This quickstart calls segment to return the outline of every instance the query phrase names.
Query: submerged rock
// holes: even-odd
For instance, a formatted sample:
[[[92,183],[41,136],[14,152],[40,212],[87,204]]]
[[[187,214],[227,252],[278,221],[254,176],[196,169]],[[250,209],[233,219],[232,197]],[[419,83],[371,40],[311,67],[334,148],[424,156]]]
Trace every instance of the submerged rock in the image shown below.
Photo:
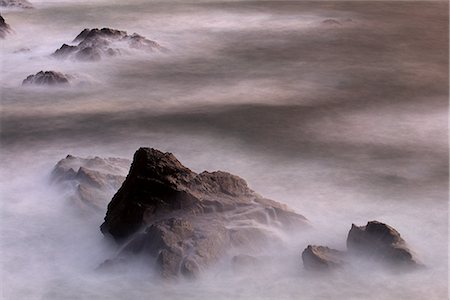
[[[52,173],[52,180],[56,183],[68,188],[71,194],[71,200],[78,206],[86,210],[92,210],[103,212],[112,196],[120,187],[125,178],[126,173],[131,163],[129,160],[117,158],[80,158],[69,155],[64,159],[60,160],[55,167]]]
[[[131,168],[127,178],[108,206],[108,210],[101,231],[106,235],[112,236],[119,244],[125,244],[119,257],[129,254],[143,254],[154,258],[162,276],[167,277],[179,275],[194,276],[202,269],[221,258],[231,246],[236,248],[252,246],[269,241],[277,235],[273,231],[292,228],[301,229],[308,226],[307,219],[279,203],[262,197],[251,190],[243,179],[225,172],[205,172],[198,174],[185,167],[170,153],[163,153],[157,150],[148,148],[140,148],[135,154]]]
[[[334,19],[325,19],[327,20],[323,20],[322,23],[324,25],[338,26],[342,25],[342,23]]]
[[[413,266],[421,264],[407,245],[405,241],[401,236],[400,233],[390,226],[377,221],[369,221],[366,226],[357,226],[353,224],[347,238],[347,248],[350,253],[361,255],[383,261],[390,264],[399,265]]]
[[[308,245],[306,249],[302,252],[302,258],[305,269],[314,270],[318,270],[331,269],[345,265],[345,252],[341,251],[322,246]]]
[[[33,6],[29,1],[25,0],[0,0],[0,7],[17,8],[27,8],[25,9],[33,8]]]
[[[31,49],[29,48],[23,47],[25,48],[20,48],[14,51],[13,53],[26,53],[31,51]]]
[[[132,49],[137,49],[148,52],[161,51],[165,51],[165,48],[155,42],[135,33],[129,36],[126,31],[122,31],[108,28],[96,29],[85,29],[72,41],[78,45],[72,45],[64,44],[54,52],[53,56],[64,59],[67,58],[72,58],[83,61],[95,61],[99,60],[103,57],[114,56],[122,54],[122,52]]]
[[[244,254],[240,254],[232,257],[231,261],[232,267],[235,271],[242,271],[250,268],[254,268],[257,266],[261,265],[261,261],[257,257],[250,255]]]
[[[5,38],[7,34],[11,32],[11,28],[10,27],[6,22],[4,18],[0,15],[0,38]]]
[[[331,19],[326,19],[321,22],[321,26],[324,28],[330,28],[345,27],[350,26],[355,23],[354,22],[351,18],[342,19],[338,19],[330,18]]]
[[[40,71],[34,75],[30,75],[25,79],[23,80],[22,84],[25,85],[68,85],[69,83],[69,76],[55,71]]]

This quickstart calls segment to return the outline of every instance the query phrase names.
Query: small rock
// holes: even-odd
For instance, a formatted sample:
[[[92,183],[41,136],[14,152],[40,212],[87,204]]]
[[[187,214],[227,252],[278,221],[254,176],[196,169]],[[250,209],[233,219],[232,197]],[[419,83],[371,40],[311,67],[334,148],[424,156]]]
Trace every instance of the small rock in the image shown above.
[[[302,258],[305,269],[312,270],[317,270],[332,269],[338,267],[340,267],[345,264],[344,258],[346,253],[337,250],[322,246],[308,245],[306,249],[302,252]]]
[[[323,24],[325,25],[338,26],[342,25],[342,23],[334,19],[325,19],[327,20],[323,20],[322,23]]]
[[[390,226],[377,221],[369,221],[366,226],[357,226],[353,224],[347,238],[347,248],[350,253],[364,256],[381,260],[389,264],[409,266],[417,266],[421,264],[407,245],[404,239],[400,235],[400,233]]]
[[[46,85],[50,86],[63,85],[68,85],[69,83],[69,76],[61,73],[60,72],[50,71],[40,71],[34,75],[30,75],[25,79],[23,80],[22,85]]]

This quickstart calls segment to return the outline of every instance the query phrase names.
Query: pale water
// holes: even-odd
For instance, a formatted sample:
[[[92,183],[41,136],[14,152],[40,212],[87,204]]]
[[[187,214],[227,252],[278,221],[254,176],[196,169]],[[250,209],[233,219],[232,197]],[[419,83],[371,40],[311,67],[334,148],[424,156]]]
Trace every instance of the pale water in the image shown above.
[[[448,4],[444,2],[314,2],[257,1],[209,2],[163,1],[36,1],[32,10],[2,10],[2,15],[14,30],[1,44],[1,271],[3,299],[407,299],[447,299],[448,277],[448,140],[447,136],[448,76]],[[270,258],[262,268],[235,273],[225,260],[207,270],[196,280],[162,281],[139,261],[126,272],[97,272],[96,267],[117,251],[98,231],[104,215],[84,215],[74,210],[65,194],[49,183],[49,175],[56,162],[68,154],[79,156],[116,156],[130,159],[139,146],[148,146],[174,153],[181,162],[195,171],[223,169],[245,178],[252,189],[265,196],[287,204],[308,218],[314,230],[283,237],[283,243],[262,249],[260,255]],[[404,274],[369,265],[358,265],[328,274],[312,274],[303,270],[300,253],[309,244],[320,244],[344,250],[346,237],[352,223],[363,225],[370,220],[380,220],[396,228],[424,262],[426,269]],[[167,53],[136,53],[89,63],[56,60],[48,56],[64,43],[71,42],[83,28],[108,27],[139,33],[169,49]],[[21,87],[22,79],[41,70],[54,70],[73,75],[76,79],[69,88]],[[340,24],[322,23],[328,19],[337,20]],[[23,47],[31,50],[17,53]]]

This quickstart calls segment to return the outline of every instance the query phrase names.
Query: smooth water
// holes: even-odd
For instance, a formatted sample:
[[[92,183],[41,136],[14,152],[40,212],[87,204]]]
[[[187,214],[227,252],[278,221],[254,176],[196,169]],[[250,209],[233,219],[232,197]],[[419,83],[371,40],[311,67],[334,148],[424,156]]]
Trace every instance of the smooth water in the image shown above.
[[[1,250],[2,299],[417,299],[447,299],[448,277],[448,2],[355,2],[235,1],[231,2],[77,1],[38,1],[32,10],[1,10],[2,15],[16,32],[1,42]],[[198,280],[162,281],[139,262],[126,272],[97,272],[96,267],[117,250],[104,239],[99,230],[104,215],[83,215],[73,209],[66,195],[49,183],[48,177],[56,162],[67,155],[131,157],[139,146],[148,146],[174,153],[181,162],[195,171],[223,169],[245,178],[253,190],[269,198],[286,203],[310,220],[314,230],[285,238],[283,244],[261,249],[261,255],[271,258],[261,268],[235,273],[225,261],[208,269]],[[396,273],[369,265],[355,266],[329,274],[312,274],[303,270],[300,253],[309,244],[319,244],[345,250],[345,238],[352,223],[362,225],[371,220],[380,220],[395,227],[426,264],[426,269],[406,274]],[[137,53],[90,63],[57,60],[48,56],[63,44],[71,41],[83,28],[108,27],[139,33],[171,50],[167,53]],[[74,84],[66,88],[21,87],[22,79],[41,70],[54,70],[76,76]],[[340,25],[322,23],[328,19],[339,20]]]

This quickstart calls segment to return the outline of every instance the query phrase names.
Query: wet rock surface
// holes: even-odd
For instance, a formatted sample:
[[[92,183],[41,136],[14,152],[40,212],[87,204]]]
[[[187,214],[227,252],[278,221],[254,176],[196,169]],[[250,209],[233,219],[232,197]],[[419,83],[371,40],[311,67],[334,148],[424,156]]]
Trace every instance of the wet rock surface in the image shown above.
[[[0,7],[15,8],[27,8],[25,9],[33,8],[33,6],[29,1],[23,0],[0,0]]]
[[[120,244],[124,245],[118,257],[122,258],[128,254],[141,254],[153,257],[162,276],[167,277],[180,275],[195,276],[204,268],[219,260],[231,248],[245,247],[272,240],[276,235],[275,230],[302,229],[308,227],[308,222],[304,217],[292,211],[282,204],[262,197],[251,190],[243,179],[225,172],[205,172],[198,174],[185,167],[170,153],[164,153],[154,149],[142,148],[135,153],[133,162],[127,178],[108,206],[108,210],[101,231],[106,235],[111,236]]]
[[[11,28],[10,27],[6,22],[4,18],[0,15],[0,38],[4,39],[5,38],[7,34],[11,32]]]
[[[376,221],[369,221],[366,226],[357,226],[353,224],[347,239],[347,248],[350,253],[368,257],[383,261],[390,264],[408,266],[421,265],[413,252],[409,247],[398,231],[392,227],[383,223]]]
[[[304,250],[302,254],[302,258],[305,269],[314,270],[320,270],[331,269],[343,266],[345,263],[345,252],[336,250],[331,248],[322,246],[308,245],[308,247]]]
[[[54,52],[53,56],[62,59],[71,58],[82,61],[97,61],[102,59],[102,57],[108,57],[120,55],[126,53],[128,50],[135,49],[146,52],[165,51],[166,49],[154,41],[148,39],[138,34],[134,33],[130,35],[125,31],[107,28],[96,29],[84,29],[73,41],[77,45],[72,45],[64,44]]]
[[[107,205],[112,196],[120,187],[125,178],[128,169],[131,163],[129,160],[118,158],[101,158],[97,157],[91,158],[81,158],[69,155],[67,157],[59,161],[53,170],[51,176],[53,182],[69,190],[72,202],[83,210],[92,211],[104,212]]]
[[[69,83],[70,76],[59,72],[53,71],[39,71],[39,72],[33,75],[29,75],[26,79],[23,80],[22,85],[45,85],[49,86],[62,85],[68,85]]]

